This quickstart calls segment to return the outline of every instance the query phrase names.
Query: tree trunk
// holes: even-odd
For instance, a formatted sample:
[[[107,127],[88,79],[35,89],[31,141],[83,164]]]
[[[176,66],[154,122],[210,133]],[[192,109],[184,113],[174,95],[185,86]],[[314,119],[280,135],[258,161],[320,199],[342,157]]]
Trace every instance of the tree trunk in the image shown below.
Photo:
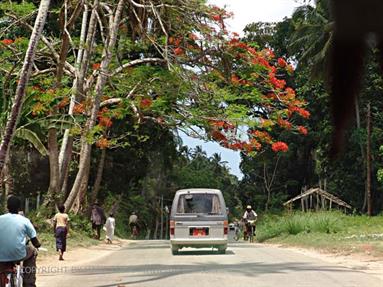
[[[80,190],[80,186],[84,176],[86,176],[86,172],[84,169],[88,160],[90,160],[92,145],[88,141],[88,132],[92,130],[96,123],[99,110],[100,102],[102,96],[108,73],[108,67],[112,58],[112,52],[115,46],[117,38],[118,29],[124,4],[124,0],[119,0],[116,10],[113,22],[109,28],[110,34],[109,40],[104,49],[100,68],[100,72],[97,79],[90,118],[88,121],[82,136],[82,146],[80,154],[80,160],[79,169],[72,189],[65,204],[67,210],[71,209],[74,201]],[[97,9],[99,1],[95,0],[94,7],[93,9]]]
[[[155,230],[153,235],[153,239],[158,239],[158,230],[159,224],[158,215],[156,215],[155,222]]]
[[[58,154],[57,132],[56,128],[49,128],[48,133],[48,148],[49,154],[50,176],[50,183],[48,191],[43,204],[48,210],[48,211],[52,211],[56,202],[57,204],[57,197],[59,189],[59,177]]]
[[[0,179],[1,181],[1,186],[2,198],[3,202],[1,203],[4,211],[7,210],[7,199],[8,195],[13,193],[13,187],[14,187],[13,183],[13,179],[10,170],[10,156],[8,156],[5,163]]]
[[[60,181],[59,185],[60,195],[60,200],[62,201],[66,199],[68,195],[68,189],[67,191],[69,173],[70,169],[70,165],[72,157],[73,142],[73,138],[69,136],[67,143],[65,152],[63,156],[61,164],[60,163],[60,154],[59,157],[59,169]]]
[[[372,216],[373,207],[372,206],[371,182],[371,124],[371,107],[370,103],[368,103],[367,110],[367,147],[366,156],[367,166],[366,170],[367,178],[367,206],[368,216]]]
[[[269,209],[269,207],[271,199],[271,190],[268,188],[266,188],[267,192],[267,200],[265,206],[265,211],[266,213]]]
[[[86,176],[87,166],[88,161],[90,160],[90,156],[91,146],[86,142],[86,138],[81,140],[83,141],[80,156],[80,161],[78,170],[76,178],[70,193],[69,194],[65,202],[65,203],[66,210],[71,210],[72,206],[73,206],[74,202],[78,196],[79,190],[80,192],[80,187],[83,180],[83,177]]]
[[[14,188],[14,181],[11,172],[11,164],[10,155],[9,155],[6,161],[4,173],[4,184],[6,198],[9,194],[13,194]]]
[[[90,157],[89,159],[86,168],[86,173],[83,177],[80,186],[77,198],[76,198],[73,208],[72,206],[72,211],[76,214],[78,214],[82,209],[83,205],[86,195],[88,188],[88,183],[90,168]]]
[[[61,27],[61,45],[59,57],[59,60],[57,64],[56,77],[56,89],[60,88],[62,84],[62,78],[64,73],[64,69],[70,45],[70,38],[69,31],[73,28],[74,24],[80,13],[84,4],[84,0],[82,0],[77,3],[76,9],[75,7],[74,11],[68,22],[67,15],[67,1],[65,1],[64,7],[64,11],[61,11],[60,17]],[[57,171],[57,177],[53,178],[50,178],[51,183],[49,184],[55,186],[54,190],[55,194],[51,194],[52,197],[56,199],[63,199],[65,192],[62,188],[68,174],[69,162],[70,164],[72,146],[65,146],[64,152],[63,154],[64,158],[60,158],[61,154],[62,153],[58,154],[58,144],[55,151],[51,150],[52,153],[57,154],[57,160],[53,163],[50,162],[51,168]],[[56,133],[56,143],[57,141],[57,131]],[[53,164],[58,165],[53,168]]]
[[[98,165],[96,178],[94,184],[92,191],[91,199],[90,203],[92,204],[96,201],[101,184],[104,167],[105,163],[106,153],[106,149],[102,149],[101,154],[100,160]]]
[[[355,108],[356,122],[356,126],[358,130],[361,130],[360,110],[358,98],[356,96],[355,101]],[[367,206],[367,184],[366,171],[367,170],[363,169],[363,178],[366,178],[365,182],[364,201],[363,205],[362,210],[366,210]],[[367,165],[366,157],[365,148],[362,142],[359,142],[361,153],[363,164],[363,165]]]
[[[0,171],[3,169],[7,156],[9,153],[9,149],[16,127],[22,108],[23,103],[25,95],[25,91],[28,84],[36,50],[38,45],[39,40],[43,30],[48,12],[50,0],[41,0],[40,5],[33,30],[30,39],[27,51],[24,60],[16,90],[16,94],[14,103],[6,124],[5,133],[0,146]]]
[[[65,199],[67,196],[67,180],[70,162],[71,162],[71,158],[73,146],[73,139],[70,135],[70,129],[65,130],[63,138],[59,156],[60,182],[61,190],[62,194],[65,194]],[[86,4],[85,6],[83,16],[81,29],[79,49],[76,61],[76,67],[84,65],[87,65],[89,59],[85,58],[83,60],[83,54],[88,23],[88,8]],[[77,100],[79,100],[80,96],[77,89],[78,83],[77,77],[85,78],[85,75],[81,75],[77,68],[78,74],[75,79],[72,86],[72,93],[69,108],[68,114],[73,116],[73,109]],[[89,24],[94,29],[88,32],[91,33],[90,40],[93,44],[94,30],[95,26],[94,21],[96,20],[92,20]],[[87,49],[91,49],[93,45],[89,44]],[[86,73],[85,69],[82,73]]]

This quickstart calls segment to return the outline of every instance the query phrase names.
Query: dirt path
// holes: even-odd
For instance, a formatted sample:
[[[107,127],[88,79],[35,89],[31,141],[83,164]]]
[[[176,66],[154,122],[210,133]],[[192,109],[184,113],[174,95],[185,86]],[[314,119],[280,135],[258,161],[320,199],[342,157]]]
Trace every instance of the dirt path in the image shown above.
[[[44,277],[49,277],[57,275],[57,274],[71,272],[74,268],[84,266],[92,262],[99,261],[104,257],[108,257],[111,253],[116,252],[124,246],[128,245],[130,241],[117,239],[112,245],[102,242],[98,245],[93,246],[85,248],[86,247],[72,249],[68,248],[68,252],[64,253],[64,261],[59,261],[58,256],[49,255],[45,255],[41,251],[37,261],[37,286],[40,286],[39,281],[44,281]]]

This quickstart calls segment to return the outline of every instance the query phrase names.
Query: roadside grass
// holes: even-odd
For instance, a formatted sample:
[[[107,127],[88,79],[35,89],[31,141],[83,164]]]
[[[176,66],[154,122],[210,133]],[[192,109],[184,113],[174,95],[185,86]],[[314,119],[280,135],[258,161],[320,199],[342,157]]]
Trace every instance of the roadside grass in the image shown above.
[[[383,216],[368,217],[366,216],[346,215],[340,212],[313,212],[309,213],[295,212],[297,213],[278,215],[266,215],[260,218],[257,228],[257,242],[264,242],[276,243],[293,246],[319,249],[321,250],[346,254],[355,253],[362,253],[374,256],[383,257]]]

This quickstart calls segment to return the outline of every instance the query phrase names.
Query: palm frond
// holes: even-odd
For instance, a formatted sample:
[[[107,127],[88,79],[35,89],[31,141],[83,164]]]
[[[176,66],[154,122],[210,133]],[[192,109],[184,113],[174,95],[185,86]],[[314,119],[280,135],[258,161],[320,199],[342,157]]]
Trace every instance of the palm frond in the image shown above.
[[[15,137],[25,140],[31,143],[41,155],[45,156],[49,153],[48,152],[46,148],[36,133],[29,129],[23,127],[19,127],[21,128],[16,129],[15,133]]]

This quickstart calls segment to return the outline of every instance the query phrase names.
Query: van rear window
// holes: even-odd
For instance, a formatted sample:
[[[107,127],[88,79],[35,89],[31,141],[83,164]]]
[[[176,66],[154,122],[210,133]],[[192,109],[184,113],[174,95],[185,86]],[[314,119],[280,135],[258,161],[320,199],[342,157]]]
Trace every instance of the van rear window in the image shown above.
[[[179,198],[177,209],[177,214],[186,214],[201,213],[213,215],[216,214],[222,214],[222,210],[219,198],[216,194],[182,194]]]

